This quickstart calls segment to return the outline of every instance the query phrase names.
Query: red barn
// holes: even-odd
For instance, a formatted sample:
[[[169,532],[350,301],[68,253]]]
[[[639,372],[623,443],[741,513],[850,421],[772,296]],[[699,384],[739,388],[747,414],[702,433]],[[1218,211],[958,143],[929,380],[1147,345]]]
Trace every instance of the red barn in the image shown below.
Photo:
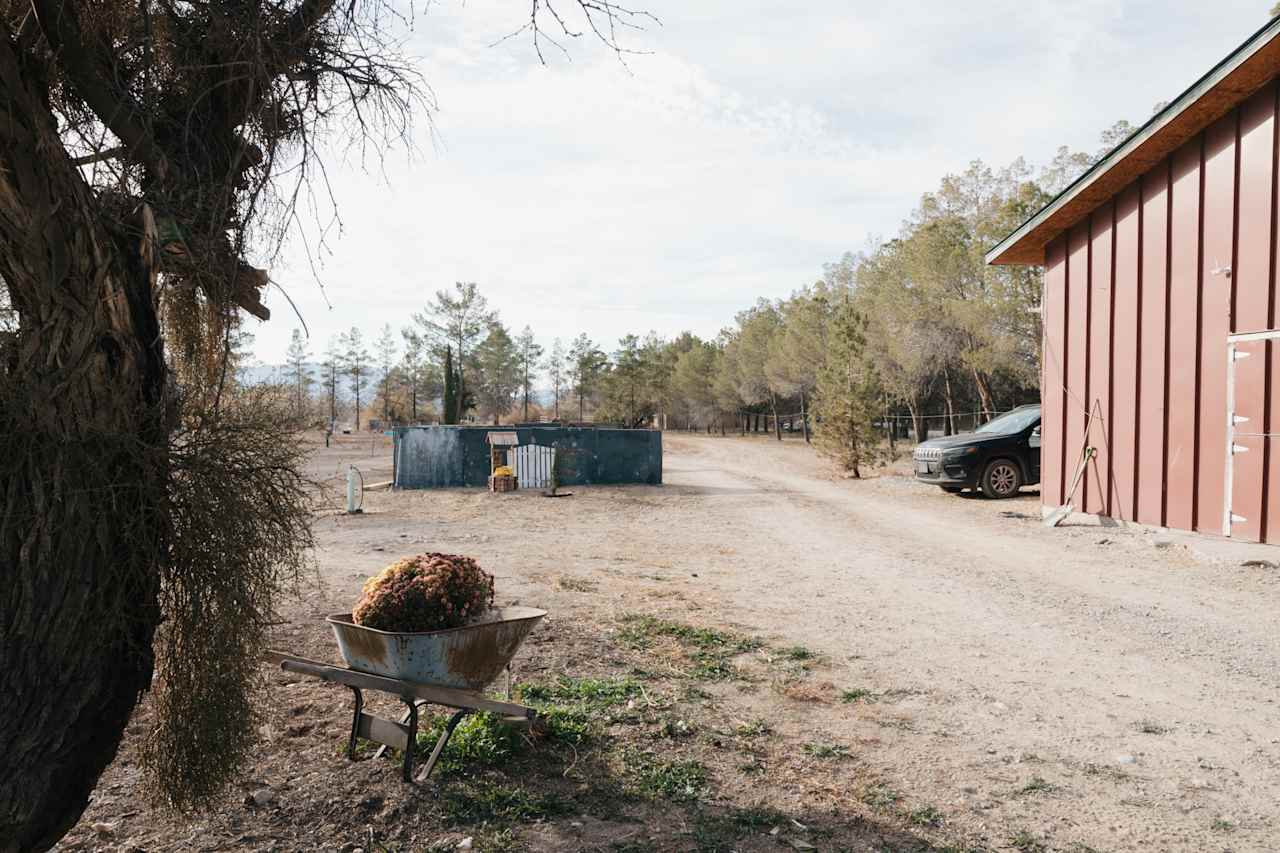
[[[1280,320],[1277,316],[1277,213],[1280,143],[1280,20],[1275,18],[987,254],[988,263],[1043,265],[1042,494],[1045,505],[1063,504],[1086,446],[1096,448],[1073,502],[1078,509],[1118,519],[1280,543],[1280,444],[1272,440],[1280,431]]]

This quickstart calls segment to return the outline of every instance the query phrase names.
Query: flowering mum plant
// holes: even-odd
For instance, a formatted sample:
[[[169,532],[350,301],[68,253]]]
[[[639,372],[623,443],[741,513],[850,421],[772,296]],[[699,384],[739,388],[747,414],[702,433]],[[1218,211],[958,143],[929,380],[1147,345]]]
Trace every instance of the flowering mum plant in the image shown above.
[[[354,622],[365,627],[394,632],[423,632],[460,627],[492,607],[494,592],[494,578],[479,567],[475,560],[465,556],[431,553],[400,559],[365,582],[361,598],[352,612]]]

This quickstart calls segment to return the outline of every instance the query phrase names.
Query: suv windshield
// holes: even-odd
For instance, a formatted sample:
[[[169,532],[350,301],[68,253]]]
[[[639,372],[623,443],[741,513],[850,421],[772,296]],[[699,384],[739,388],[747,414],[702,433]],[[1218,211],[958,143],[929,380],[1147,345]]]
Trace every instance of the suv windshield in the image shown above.
[[[1013,410],[977,428],[975,433],[996,434],[1012,434],[1020,432],[1038,421],[1041,416],[1040,406],[1032,406]]]

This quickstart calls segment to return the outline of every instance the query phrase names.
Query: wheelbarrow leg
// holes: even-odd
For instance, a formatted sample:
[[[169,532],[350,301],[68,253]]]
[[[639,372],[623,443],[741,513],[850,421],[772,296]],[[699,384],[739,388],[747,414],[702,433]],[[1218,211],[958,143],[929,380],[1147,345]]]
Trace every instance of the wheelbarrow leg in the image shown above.
[[[407,745],[403,759],[402,772],[403,781],[408,783],[413,781],[413,765],[416,748],[416,739],[418,727],[418,705],[416,701],[410,699],[405,701],[408,707],[407,712],[408,720]]]
[[[456,727],[471,711],[466,709],[458,711],[452,715],[436,744],[431,755],[417,777],[417,782],[425,781],[430,775]]]
[[[350,760],[355,760],[355,754],[357,743],[359,727],[362,711],[363,699],[361,690],[356,687],[348,685],[354,695],[354,707],[351,730],[347,751],[347,758]]]

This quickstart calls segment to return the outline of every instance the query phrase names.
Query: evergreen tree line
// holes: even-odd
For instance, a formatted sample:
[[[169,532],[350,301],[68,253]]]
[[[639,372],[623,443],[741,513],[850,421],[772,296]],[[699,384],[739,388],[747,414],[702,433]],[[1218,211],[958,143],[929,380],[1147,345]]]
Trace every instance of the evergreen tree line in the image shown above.
[[[298,331],[289,350],[289,377],[299,409],[332,420],[353,409],[357,429],[362,410],[388,423],[559,420],[732,432],[794,432],[815,443],[853,473],[899,439],[968,429],[1004,410],[1039,398],[1041,271],[1030,267],[987,267],[983,255],[1134,129],[1122,121],[1103,134],[1101,150],[1091,155],[1062,148],[1047,166],[1036,171],[1021,159],[999,170],[977,161],[924,195],[897,235],[826,264],[819,278],[782,299],[761,299],[743,310],[714,338],[628,334],[608,353],[585,333],[543,349],[530,326],[513,335],[473,282],[442,291],[398,333],[385,324],[369,351],[358,328],[333,338],[323,352],[319,377],[308,371],[311,355]]]

